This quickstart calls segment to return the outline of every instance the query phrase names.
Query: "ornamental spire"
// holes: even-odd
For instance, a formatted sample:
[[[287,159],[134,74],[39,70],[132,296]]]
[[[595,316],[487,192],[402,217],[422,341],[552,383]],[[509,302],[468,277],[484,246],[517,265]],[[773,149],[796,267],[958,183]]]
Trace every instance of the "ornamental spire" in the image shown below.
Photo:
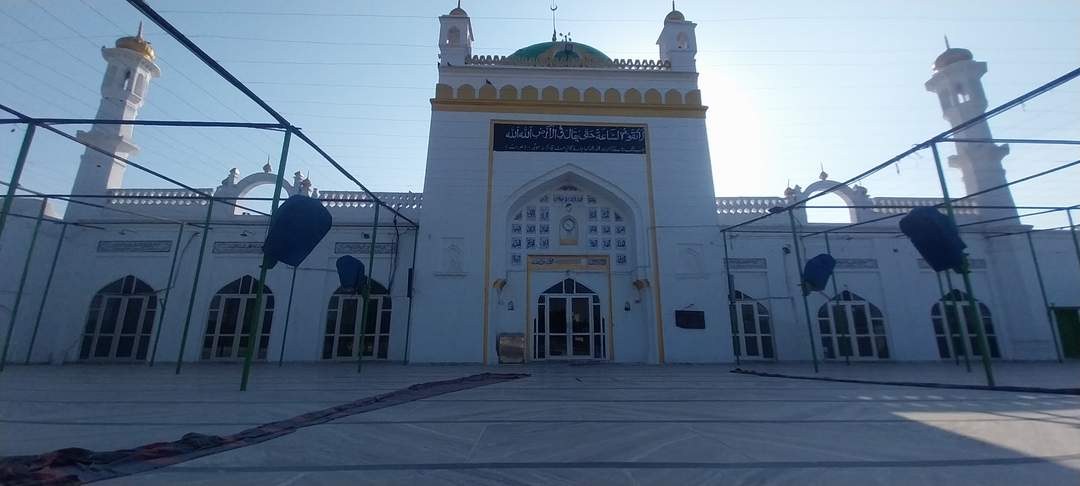
[[[558,8],[557,3],[556,5],[556,0],[552,0],[552,3],[550,9],[552,13],[552,23],[553,29],[552,38],[552,42],[556,42],[557,38],[556,23],[556,12]]]

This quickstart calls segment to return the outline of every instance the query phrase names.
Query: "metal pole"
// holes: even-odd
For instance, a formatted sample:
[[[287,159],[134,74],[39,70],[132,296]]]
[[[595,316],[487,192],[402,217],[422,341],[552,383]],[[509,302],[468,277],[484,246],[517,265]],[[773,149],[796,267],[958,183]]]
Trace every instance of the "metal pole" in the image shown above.
[[[963,312],[963,308],[960,304],[961,299],[955,300],[946,300],[942,302],[950,302],[957,315],[958,322],[961,338],[961,345],[960,350],[954,350],[954,353],[962,354],[964,358],[965,366],[967,372],[971,372],[970,359],[971,353],[968,348],[970,341],[969,337],[967,333],[968,325],[967,315]],[[950,273],[945,271],[946,280],[949,290],[948,296],[951,296],[954,288]],[[948,337],[952,339],[951,328]]]
[[[977,343],[979,348],[988,386],[995,386],[990,356],[981,315],[971,283],[968,257],[965,253],[963,267],[961,274],[975,321],[975,327],[977,335]],[[957,224],[951,200],[949,195],[939,152],[935,143],[930,144],[934,158],[936,169],[943,195],[944,203],[948,217],[954,226]]]
[[[288,299],[281,347],[279,355],[279,367],[283,366],[283,360],[288,329],[290,320],[292,304],[297,272],[297,267],[293,267],[289,292],[289,297]]]
[[[33,124],[28,124],[20,148],[8,187],[6,195],[0,208],[0,237],[2,237],[5,223],[14,199],[13,197],[19,186],[20,179],[36,128]]]
[[[61,225],[61,231],[57,243],[47,279],[45,285],[42,295],[29,344],[26,358],[23,364],[30,364],[33,349],[45,306],[57,264],[68,225],[66,223]]]
[[[185,225],[182,222],[179,226],[176,241],[173,250],[173,256],[170,268],[170,272],[166,284],[165,292],[160,306],[156,334],[149,362],[150,368],[154,365],[164,319],[171,289],[173,285],[173,279]]]
[[[416,273],[415,269],[417,248],[419,236],[419,227],[414,227],[414,241],[412,257],[412,263],[410,270],[412,273],[412,279],[410,279],[408,293],[409,297],[409,301],[407,313],[405,350],[404,357],[404,363],[408,364],[409,351],[410,347],[410,340],[411,320],[414,296],[413,284],[415,283]]]
[[[193,309],[196,298],[206,246],[210,229],[210,221],[212,214],[214,198],[208,198],[207,209],[203,227],[203,233],[201,239],[200,247],[196,263],[186,314],[175,370],[175,374],[180,374],[184,354],[186,347]]]
[[[1043,302],[1047,313],[1048,323],[1053,341],[1058,361],[1062,362],[1063,358],[1054,321],[1052,309],[1048,301],[1039,263],[1033,242],[1030,232],[1025,233],[1031,253],[1036,274]]]
[[[796,224],[794,216],[793,209],[789,209],[788,211],[792,235],[796,258],[796,264],[798,268],[800,280],[800,288],[806,320],[808,336],[815,374],[819,372],[819,367],[816,349],[812,327],[812,321],[807,298],[807,293],[802,289],[805,284],[805,279],[802,264],[802,259],[798,236],[796,230]]]
[[[731,323],[733,342],[733,350],[737,365],[741,365],[741,348],[743,344],[739,338],[740,334],[737,319],[735,304],[734,291],[735,293],[733,276],[730,270],[730,262],[728,252],[728,240],[726,230],[721,230],[724,251],[724,265],[727,281],[727,294],[729,306],[729,318]]]
[[[850,365],[850,350],[851,348],[849,336],[846,327],[842,336],[845,343],[848,343],[849,351],[845,352],[842,346],[839,350],[844,357],[846,365]],[[831,279],[833,291],[834,292],[833,297],[838,303],[840,300],[840,294],[838,290],[838,286],[836,272],[834,272]],[[832,256],[829,236],[829,232],[823,233],[827,253]],[[835,310],[830,301],[829,308],[830,315],[835,316]],[[850,327],[851,323],[844,322]]]
[[[11,340],[28,274],[31,266],[34,247],[44,215],[48,199],[43,197],[39,214],[36,220],[27,251],[27,255],[20,278],[15,300],[12,307],[9,325],[7,330],[3,348],[0,354],[0,371],[3,371],[6,361],[6,359]]]
[[[362,288],[361,318],[359,323],[360,329],[357,330],[356,334],[359,338],[359,342],[356,347],[358,356],[357,363],[357,372],[360,373],[362,369],[363,345],[363,329],[367,316],[367,307],[369,304],[370,291],[372,282],[371,278],[373,274],[373,264],[378,231],[378,224],[381,205],[376,202],[373,227],[370,247],[369,252],[368,266],[367,270],[368,274]],[[376,314],[374,324],[377,329],[379,316]]]
[[[265,260],[260,265],[260,274],[256,284],[256,296],[253,308],[254,312],[252,316],[245,315],[245,320],[248,324],[249,333],[248,346],[244,361],[240,387],[240,391],[246,391],[250,375],[251,364],[260,340],[262,323],[265,280],[268,270]],[[292,128],[285,132],[275,183],[274,194],[271,203],[271,209],[268,223],[273,224],[274,217],[279,205],[288,156],[292,132]]]

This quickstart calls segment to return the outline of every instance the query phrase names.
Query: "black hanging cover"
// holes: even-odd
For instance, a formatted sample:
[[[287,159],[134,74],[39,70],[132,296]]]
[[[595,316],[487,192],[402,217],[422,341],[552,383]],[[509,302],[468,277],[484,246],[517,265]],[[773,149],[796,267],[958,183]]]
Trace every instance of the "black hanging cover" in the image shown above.
[[[803,294],[808,296],[810,292],[824,290],[827,283],[832,274],[836,264],[836,260],[831,255],[822,253],[808,260],[805,265],[803,275]]]
[[[337,259],[336,265],[341,286],[346,292],[355,292],[359,290],[365,277],[365,267],[363,263],[356,258],[350,255],[345,255]]]
[[[959,272],[963,271],[965,244],[960,237],[956,227],[949,218],[933,207],[920,207],[912,210],[900,220],[899,225],[901,230],[911,241],[920,254],[934,271],[939,272],[951,269]]]
[[[263,246],[265,268],[273,268],[279,260],[293,267],[300,265],[330,230],[332,223],[332,216],[319,200],[303,195],[293,195],[280,206],[273,217],[270,228]]]

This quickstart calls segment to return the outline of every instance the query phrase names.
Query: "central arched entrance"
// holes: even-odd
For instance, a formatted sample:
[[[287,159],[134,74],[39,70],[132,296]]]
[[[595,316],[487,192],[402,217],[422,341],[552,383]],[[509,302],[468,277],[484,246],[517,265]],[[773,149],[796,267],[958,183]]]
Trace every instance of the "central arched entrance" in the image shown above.
[[[537,300],[534,324],[533,355],[535,359],[603,359],[607,357],[606,340],[606,322],[602,314],[600,296],[590,288],[573,278],[566,278],[541,293]]]

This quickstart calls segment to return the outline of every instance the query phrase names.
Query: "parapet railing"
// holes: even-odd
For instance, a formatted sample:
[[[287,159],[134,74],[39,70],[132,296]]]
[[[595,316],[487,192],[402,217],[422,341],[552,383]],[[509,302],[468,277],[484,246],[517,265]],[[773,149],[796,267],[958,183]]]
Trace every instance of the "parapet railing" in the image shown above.
[[[716,212],[720,215],[739,215],[768,214],[769,209],[787,204],[785,199],[777,197],[718,197],[716,200]]]
[[[361,191],[321,191],[318,197],[327,208],[373,208],[375,203]],[[418,210],[422,208],[423,193],[406,192],[375,192],[376,196],[383,201],[386,205],[399,210]]]
[[[604,68],[626,70],[658,71],[671,70],[671,61],[631,59],[614,59],[609,62],[595,59],[557,59],[553,58],[525,59],[510,56],[488,55],[474,55],[466,58],[466,65],[493,66],[553,67],[569,67]]]
[[[110,189],[107,193],[107,204],[119,206],[200,206],[208,204],[206,198],[197,192],[186,189]],[[199,188],[204,193],[212,193],[215,189],[209,188]]]
[[[875,206],[882,206],[870,209],[876,213],[885,215],[906,213],[915,207],[930,207],[942,204],[944,200],[940,198],[899,197],[874,197],[872,200]],[[977,205],[976,201],[970,200],[953,202],[954,212],[959,215],[978,215],[978,210],[971,207]]]

